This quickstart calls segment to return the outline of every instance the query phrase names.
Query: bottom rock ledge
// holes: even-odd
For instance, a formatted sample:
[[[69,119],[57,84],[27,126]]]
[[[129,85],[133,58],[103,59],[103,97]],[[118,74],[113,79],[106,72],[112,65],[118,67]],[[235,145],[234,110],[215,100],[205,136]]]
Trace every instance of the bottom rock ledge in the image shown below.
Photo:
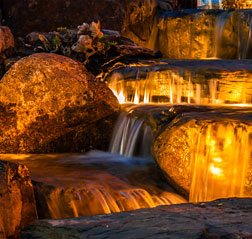
[[[134,211],[117,213],[108,215],[100,215],[89,217],[71,218],[56,220],[42,220],[34,222],[24,229],[22,233],[22,238],[25,239],[77,239],[91,238],[98,239],[104,238],[115,239],[143,238],[154,239],[168,238],[177,239],[219,239],[226,238],[224,239],[252,238],[252,198],[231,198],[227,199],[220,199],[212,202],[192,204],[183,204],[167,206],[162,206],[151,209],[142,209]]]

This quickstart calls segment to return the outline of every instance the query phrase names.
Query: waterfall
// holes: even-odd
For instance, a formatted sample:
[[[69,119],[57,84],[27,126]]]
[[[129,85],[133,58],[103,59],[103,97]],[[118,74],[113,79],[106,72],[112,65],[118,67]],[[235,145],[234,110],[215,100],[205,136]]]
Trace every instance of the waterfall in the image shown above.
[[[191,157],[192,169],[192,180],[190,192],[190,202],[209,201],[219,198],[234,197],[242,197],[247,196],[246,191],[246,185],[250,185],[246,180],[252,152],[252,126],[244,124],[240,122],[232,122],[231,119],[228,123],[224,121],[220,122],[214,122],[206,124],[202,127],[196,141],[196,147]]]
[[[218,58],[221,54],[220,55],[221,47],[221,43],[223,35],[223,33],[225,25],[229,19],[230,15],[225,12],[224,12],[217,16],[215,22],[214,36],[215,34],[214,51],[214,58]]]
[[[120,103],[157,103],[180,104],[224,105],[225,104],[252,104],[252,74],[244,68],[244,64],[238,67],[239,62],[228,62],[222,66],[220,60],[204,61],[191,61],[183,61],[185,62],[178,61],[157,63],[149,66],[132,66],[117,70],[111,74],[108,79],[108,85],[115,93],[119,100],[122,99],[128,99]],[[127,128],[132,126],[134,120],[135,130],[140,130],[139,122],[132,119],[130,123],[122,120]],[[184,64],[184,70],[177,69],[179,64]],[[118,152],[122,153],[122,150],[112,151],[113,152]],[[185,69],[185,65],[189,65],[189,69]],[[209,70],[201,70],[206,68],[207,66]],[[175,69],[171,68],[173,63]],[[238,65],[237,70],[233,69]],[[228,67],[233,68],[232,72]],[[116,76],[120,75],[117,81]],[[136,79],[135,75],[140,75]],[[114,81],[109,81],[111,77]],[[125,131],[121,137],[127,133]],[[120,131],[122,127],[117,129]]]
[[[104,188],[97,185],[93,187],[88,187],[77,190],[73,188],[64,191],[60,190],[55,190],[47,199],[48,208],[50,213],[51,218],[55,218],[55,219],[67,217],[71,217],[88,216],[99,214],[107,214],[125,211],[136,210],[142,208],[151,208],[162,205],[170,205],[176,203],[183,203],[186,201],[181,197],[173,193],[164,192],[160,195],[152,195],[145,190],[140,188],[131,188],[123,190],[124,189],[115,191],[108,188]]]
[[[27,165],[32,177],[39,218],[64,218],[71,217],[88,216],[100,214],[107,214],[144,208],[150,208],[162,205],[167,205],[187,202],[182,197],[175,193],[171,187],[162,181],[161,177],[157,175],[154,161],[138,158],[127,158],[122,156],[100,151],[90,151],[84,155],[82,154],[50,154],[22,155],[10,154],[0,155],[1,159]]]
[[[150,33],[148,40],[144,43],[139,40],[133,39],[142,46],[161,51],[164,58],[173,59],[209,59],[213,58],[224,59],[252,59],[252,53],[251,51],[252,47],[251,31],[252,25],[252,12],[250,9],[236,10],[232,9],[227,11],[218,8],[222,8],[223,2],[218,0],[198,0],[198,6],[200,9],[194,11],[190,10],[186,10],[173,12],[163,12],[154,17],[153,23],[151,28],[154,33]],[[129,26],[128,32],[131,31]]]
[[[129,116],[134,107],[130,107],[132,108],[128,108],[126,112],[121,113],[117,121],[111,140],[109,152],[115,154],[119,154],[123,155],[127,157],[137,156],[146,157],[150,157],[150,150],[153,138],[152,137],[152,131],[150,126],[144,124],[144,119],[139,119],[135,117]]]

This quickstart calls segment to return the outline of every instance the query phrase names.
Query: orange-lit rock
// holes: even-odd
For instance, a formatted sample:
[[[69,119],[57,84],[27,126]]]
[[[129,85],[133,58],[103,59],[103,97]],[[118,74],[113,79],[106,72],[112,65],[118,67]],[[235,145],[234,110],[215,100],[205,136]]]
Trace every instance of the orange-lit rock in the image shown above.
[[[150,38],[153,24],[156,10],[157,10],[158,2],[157,0],[152,1],[148,0],[134,0],[128,5],[125,18],[124,19],[123,27],[122,31],[123,35],[131,39],[138,44],[145,47],[147,46],[146,41],[147,43]]]
[[[0,58],[5,58],[13,53],[15,45],[14,38],[10,29],[11,28],[9,28],[5,26],[0,26]]]
[[[0,239],[5,234],[9,238],[16,237],[22,228],[23,228],[33,221],[37,219],[37,215],[36,206],[33,189],[28,169],[28,167],[17,164],[4,161],[0,161]]]
[[[131,39],[139,45],[145,47],[155,50],[160,50],[165,58],[174,59],[201,59],[210,58],[233,59],[251,59],[251,48],[250,44],[251,38],[250,30],[251,14],[251,10],[231,10],[227,11],[221,10],[202,10],[188,9],[180,11],[174,11],[166,12],[159,9],[152,5],[145,5],[133,8],[128,13],[128,17],[125,18],[122,35]]]
[[[119,109],[119,105],[116,98],[106,85],[95,80],[92,74],[88,73],[83,65],[69,58],[54,54],[35,54],[17,62],[4,76],[0,84],[0,101],[2,105],[2,113],[0,117],[1,127],[0,140],[1,144],[0,148],[0,152],[4,153],[9,152],[17,153],[40,152],[68,152],[85,151],[91,148],[106,148],[113,125],[112,120]],[[6,121],[11,123],[6,125]],[[6,116],[6,112],[10,112]],[[10,117],[8,121],[6,117]]]
[[[179,190],[185,195],[190,196],[190,201],[207,201],[219,198],[234,197],[243,197],[252,195],[251,152],[252,154],[251,139],[252,127],[251,116],[252,112],[251,108],[235,109],[216,109],[212,112],[196,113],[186,113],[175,119],[157,138],[154,143],[154,147],[155,159],[165,174],[166,178]]]

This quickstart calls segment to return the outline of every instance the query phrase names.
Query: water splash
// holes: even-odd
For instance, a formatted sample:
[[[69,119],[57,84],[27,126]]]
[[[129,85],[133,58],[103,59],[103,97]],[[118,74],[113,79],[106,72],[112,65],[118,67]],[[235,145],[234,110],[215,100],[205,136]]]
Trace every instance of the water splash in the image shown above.
[[[233,121],[226,122],[214,122],[204,125],[201,129],[196,141],[196,148],[193,153],[191,161],[192,163],[192,170],[193,174],[190,192],[190,202],[210,201],[218,198],[237,197],[241,197],[248,196],[245,191],[246,179],[252,152],[252,126],[237,122],[231,122]]]

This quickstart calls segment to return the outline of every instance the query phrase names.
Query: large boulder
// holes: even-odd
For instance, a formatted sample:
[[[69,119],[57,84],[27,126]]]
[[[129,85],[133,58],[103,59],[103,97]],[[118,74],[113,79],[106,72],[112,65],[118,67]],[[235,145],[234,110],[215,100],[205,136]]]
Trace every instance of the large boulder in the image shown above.
[[[21,232],[19,231],[33,221],[37,219],[37,215],[36,206],[33,189],[28,169],[26,166],[21,165],[4,161],[0,161],[0,238],[9,237],[16,237]]]
[[[40,53],[22,59],[12,66],[10,70],[5,74],[0,83],[0,123],[1,127],[0,136],[0,152],[18,153],[61,152],[73,152],[86,151],[92,148],[106,149],[113,126],[113,121],[119,108],[119,104],[116,98],[106,85],[95,80],[92,74],[88,73],[84,66],[80,63],[76,62],[69,58],[54,54]]]
[[[240,238],[251,238],[252,234],[252,224],[251,220],[252,206],[252,199],[243,198],[245,199],[224,199],[208,203],[190,204],[184,204],[158,207],[151,209],[144,209],[128,212],[118,213],[107,215],[102,215],[91,217],[85,217],[72,219],[52,220],[46,220],[34,222],[23,231],[22,235],[24,239],[36,239],[87,238],[101,239],[104,238],[114,238],[129,239],[144,238],[167,239],[167,238],[178,239],[184,238],[191,239],[208,238],[206,239],[223,238],[231,239]]]

